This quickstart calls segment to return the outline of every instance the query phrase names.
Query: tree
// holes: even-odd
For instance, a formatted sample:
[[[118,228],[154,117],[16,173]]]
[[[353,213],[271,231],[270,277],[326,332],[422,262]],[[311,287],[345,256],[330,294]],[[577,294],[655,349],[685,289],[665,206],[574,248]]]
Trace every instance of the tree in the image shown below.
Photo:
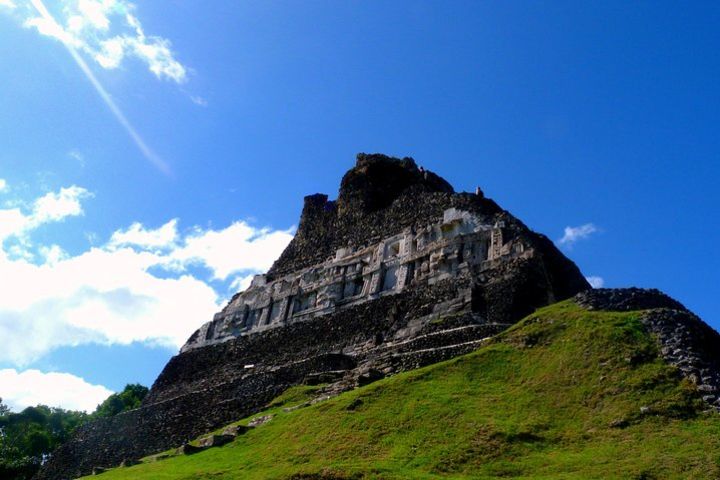
[[[11,412],[8,408],[1,409],[0,420],[0,478],[11,480],[23,480],[30,479],[37,471],[43,462],[52,451],[69,438],[76,429],[90,417],[83,412],[76,412],[39,405],[33,407],[29,407],[18,413]]]
[[[99,405],[93,414],[94,417],[109,417],[114,416],[124,411],[138,408],[148,392],[148,388],[139,384],[127,384],[122,392],[116,393],[107,398],[104,402]]]
[[[72,434],[82,425],[93,418],[114,416],[123,411],[139,407],[148,392],[148,388],[138,384],[128,384],[123,391],[112,395],[96,408],[94,413],[89,415],[84,412],[71,411],[40,405],[29,407],[18,413],[13,412],[0,400],[0,480],[30,480],[53,450],[69,439]]]

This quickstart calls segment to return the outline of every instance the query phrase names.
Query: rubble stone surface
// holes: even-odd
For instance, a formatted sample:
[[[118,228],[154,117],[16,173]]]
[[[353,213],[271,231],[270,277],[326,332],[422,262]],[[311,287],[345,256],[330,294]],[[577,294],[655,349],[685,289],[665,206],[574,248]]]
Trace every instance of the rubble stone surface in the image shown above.
[[[664,308],[678,310],[686,310],[682,304],[656,289],[644,289],[633,287],[613,289],[605,288],[587,290],[578,294],[575,298],[576,302],[589,310],[623,311],[644,310],[658,308]]]

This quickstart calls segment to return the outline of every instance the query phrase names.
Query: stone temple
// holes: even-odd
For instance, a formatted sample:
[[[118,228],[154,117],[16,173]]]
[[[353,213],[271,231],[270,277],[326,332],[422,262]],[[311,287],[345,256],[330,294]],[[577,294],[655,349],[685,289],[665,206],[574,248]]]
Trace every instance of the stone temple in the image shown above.
[[[489,225],[483,217],[452,207],[445,210],[437,222],[417,228],[407,227],[399,233],[367,246],[340,248],[326,261],[271,280],[267,275],[257,275],[248,289],[235,295],[228,305],[189,339],[181,352],[233,339],[241,335],[247,335],[328,314],[385,296],[390,296],[421,285],[428,286],[447,280],[472,276],[474,272],[485,271],[511,259],[531,257],[536,254],[531,244],[520,237],[509,238],[504,234],[505,224],[502,220]],[[470,298],[470,291],[461,293]]]
[[[164,368],[140,408],[85,425],[49,459],[37,479],[67,479],[90,473],[94,467],[111,467],[178,446],[191,439],[258,411],[288,387],[304,383],[327,384],[323,391],[329,396],[390,375],[470,352],[490,337],[540,307],[572,296],[590,288],[579,269],[544,236],[534,232],[478,190],[473,193],[457,193],[443,178],[418,166],[413,159],[359,154],[355,166],[344,175],[336,201],[320,193],[305,198],[297,234],[267,274],[256,276],[248,290],[237,293],[213,319],[199,328]]]

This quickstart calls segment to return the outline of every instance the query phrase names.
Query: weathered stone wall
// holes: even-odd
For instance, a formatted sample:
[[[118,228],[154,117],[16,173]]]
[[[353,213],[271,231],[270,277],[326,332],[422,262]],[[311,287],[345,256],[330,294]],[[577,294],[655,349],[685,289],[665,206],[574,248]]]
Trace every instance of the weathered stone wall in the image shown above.
[[[179,395],[185,392],[203,388],[208,384],[230,381],[251,371],[262,370],[333,352],[356,355],[369,345],[404,336],[401,331],[413,319],[432,316],[435,306],[463,296],[468,289],[469,279],[462,282],[446,282],[430,287],[409,291],[390,297],[383,297],[336,313],[289,325],[280,329],[272,329],[241,337],[225,342],[187,351],[172,358],[154,384],[145,402],[151,403]],[[469,310],[469,302],[460,302],[455,311]],[[254,365],[252,369],[244,368],[248,365]]]
[[[117,466],[125,460],[136,460],[149,454],[177,447],[200,435],[257,411],[291,385],[297,385],[310,373],[348,367],[352,365],[345,356],[325,355],[293,364],[236,378],[231,381],[207,385],[203,388],[190,390],[172,398],[143,406],[138,409],[122,413],[117,416],[92,422],[84,426],[74,435],[73,439],[54,452],[49,462],[36,478],[70,479],[89,474],[94,467]]]
[[[272,328],[282,328],[292,323],[327,314],[384,296],[391,295],[423,285],[430,285],[443,280],[472,275],[477,278],[486,270],[496,271],[498,266],[506,265],[514,259],[528,259],[537,254],[529,242],[519,235],[508,239],[504,221],[491,225],[469,212],[452,208],[444,211],[441,219],[418,230],[408,227],[376,244],[357,249],[351,247],[338,250],[333,257],[324,262],[269,281],[265,275],[257,275],[248,289],[234,296],[227,306],[209,322],[196,331],[181,350],[182,352]]]
[[[677,367],[682,376],[694,384],[702,395],[703,400],[716,410],[720,409],[720,334],[692,313],[686,310],[678,310],[665,308],[650,311],[643,316],[642,320],[649,330],[656,335],[661,346],[661,353],[667,362]]]

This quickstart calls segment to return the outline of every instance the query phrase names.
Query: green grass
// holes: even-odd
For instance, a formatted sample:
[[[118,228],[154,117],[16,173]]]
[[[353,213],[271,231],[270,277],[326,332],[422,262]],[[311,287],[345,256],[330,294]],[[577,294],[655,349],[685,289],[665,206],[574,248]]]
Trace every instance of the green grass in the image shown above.
[[[478,351],[452,360],[395,376],[313,405],[285,411],[289,406],[302,405],[316,392],[311,386],[291,389],[269,406],[273,420],[248,432],[230,444],[189,456],[179,456],[106,472],[102,479],[207,479],[366,478],[399,479],[403,478],[621,479],[720,479],[720,415],[706,412],[692,386],[678,379],[675,370],[659,359],[655,341],[642,330],[637,313],[588,312],[567,301],[538,311]]]

